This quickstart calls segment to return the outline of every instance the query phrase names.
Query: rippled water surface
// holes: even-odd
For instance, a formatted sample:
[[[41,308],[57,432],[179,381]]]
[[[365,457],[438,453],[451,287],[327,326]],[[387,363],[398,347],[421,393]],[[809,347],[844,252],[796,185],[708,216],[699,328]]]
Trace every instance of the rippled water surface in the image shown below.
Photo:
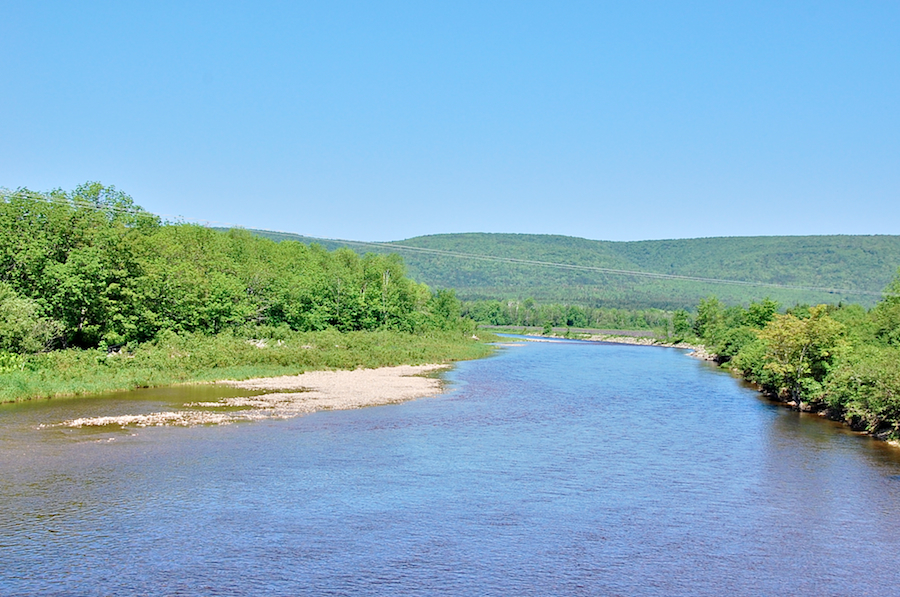
[[[222,391],[181,389],[0,407],[0,595],[238,595],[359,594],[484,595],[888,595],[900,585],[900,458],[896,450],[822,420],[770,405],[731,377],[674,349],[572,343],[538,343],[504,349],[494,358],[461,364],[446,376],[453,390],[441,397],[354,411],[324,412],[289,420],[200,427],[70,429],[48,426],[73,417],[155,411],[168,404],[210,398],[178,393]]]

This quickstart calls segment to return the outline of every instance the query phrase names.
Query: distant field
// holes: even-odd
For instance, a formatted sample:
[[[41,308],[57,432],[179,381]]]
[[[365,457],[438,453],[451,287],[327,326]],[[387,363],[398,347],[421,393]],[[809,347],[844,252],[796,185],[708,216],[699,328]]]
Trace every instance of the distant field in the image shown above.
[[[626,242],[598,241],[564,236],[478,233],[424,236],[385,244],[363,244],[346,241],[323,241],[297,235],[251,231],[273,239],[317,242],[330,249],[345,245],[359,252],[397,252],[403,256],[412,278],[438,288],[454,288],[463,300],[532,298],[542,302],[558,302],[597,307],[678,309],[694,307],[701,298],[713,295],[730,304],[743,304],[769,296],[787,306],[797,303],[853,302],[872,306],[900,267],[900,236],[791,236],[711,238]],[[565,268],[565,265],[745,282],[741,284],[695,280],[657,279],[641,275]],[[506,262],[502,259],[541,261],[559,266]]]

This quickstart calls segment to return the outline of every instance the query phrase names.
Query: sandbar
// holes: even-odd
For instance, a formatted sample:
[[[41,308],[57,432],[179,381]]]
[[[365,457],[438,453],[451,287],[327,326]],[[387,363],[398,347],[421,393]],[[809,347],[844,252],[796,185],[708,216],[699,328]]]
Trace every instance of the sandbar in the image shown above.
[[[427,374],[448,368],[448,365],[429,364],[333,371],[310,371],[299,375],[249,379],[241,381],[221,381],[216,383],[256,391],[272,391],[259,395],[225,398],[216,401],[186,403],[183,409],[143,414],[80,418],[63,422],[60,426],[76,428],[113,425],[141,427],[156,426],[188,426],[231,423],[241,421],[290,418],[322,410],[343,410],[397,403],[437,395],[443,391],[442,379]]]

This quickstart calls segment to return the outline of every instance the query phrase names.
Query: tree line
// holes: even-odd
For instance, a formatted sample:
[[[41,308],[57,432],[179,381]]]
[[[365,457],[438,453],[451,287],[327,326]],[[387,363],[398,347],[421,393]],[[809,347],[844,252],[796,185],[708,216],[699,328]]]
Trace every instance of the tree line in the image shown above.
[[[240,230],[219,231],[184,223],[167,223],[140,208],[126,193],[99,183],[86,183],[69,192],[57,190],[44,194],[21,189],[0,194],[0,352],[31,353],[60,348],[114,347],[150,341],[164,332],[213,334],[255,327],[284,328],[300,332],[330,329],[349,331],[384,329],[411,332],[459,327],[460,304],[452,291],[434,291],[408,278],[402,260],[396,255],[357,254],[346,248],[330,252],[317,245],[271,241]]]
[[[664,331],[671,326],[672,313],[659,309],[629,309],[609,307],[590,307],[577,304],[555,303],[540,303],[533,298],[521,299],[463,301],[462,308],[463,315],[483,324],[506,326],[539,326],[610,329],[619,330],[659,330]]]

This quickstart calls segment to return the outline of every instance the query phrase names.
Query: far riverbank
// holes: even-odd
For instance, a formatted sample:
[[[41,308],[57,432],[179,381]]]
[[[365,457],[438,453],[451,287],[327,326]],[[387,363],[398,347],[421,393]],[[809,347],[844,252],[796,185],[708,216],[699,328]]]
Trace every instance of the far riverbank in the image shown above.
[[[529,335],[561,339],[573,339],[597,342],[634,345],[679,348],[689,350],[692,357],[708,361],[716,361],[718,356],[709,352],[704,345],[681,342],[669,342],[659,338],[655,332],[644,330],[606,330],[586,328],[571,328],[555,327],[550,334],[542,334],[543,328],[536,326],[497,326],[481,325],[478,329],[486,329],[495,333],[504,333],[524,336]]]

